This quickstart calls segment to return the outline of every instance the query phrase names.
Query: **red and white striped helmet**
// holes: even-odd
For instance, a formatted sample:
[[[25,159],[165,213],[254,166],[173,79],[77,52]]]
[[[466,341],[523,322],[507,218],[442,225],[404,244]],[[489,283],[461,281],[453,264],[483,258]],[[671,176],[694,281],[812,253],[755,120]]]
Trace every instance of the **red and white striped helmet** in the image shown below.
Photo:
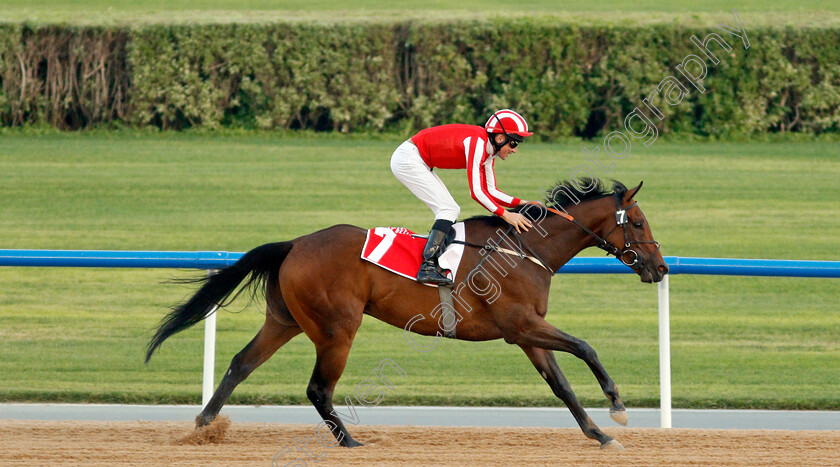
[[[509,135],[517,135],[522,138],[533,135],[529,130],[527,122],[521,115],[514,111],[509,109],[503,109],[495,112],[489,119],[485,125],[485,128],[488,133],[503,133]]]

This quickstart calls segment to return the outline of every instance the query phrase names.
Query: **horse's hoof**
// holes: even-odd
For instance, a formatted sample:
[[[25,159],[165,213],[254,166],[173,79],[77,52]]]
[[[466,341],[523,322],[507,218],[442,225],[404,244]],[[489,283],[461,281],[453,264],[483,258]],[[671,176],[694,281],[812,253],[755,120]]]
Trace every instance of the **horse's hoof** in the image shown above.
[[[195,421],[195,428],[198,429],[209,425],[215,418],[216,417],[210,418],[204,416],[200,414],[196,416]]]
[[[610,417],[617,423],[623,426],[627,426],[628,422],[628,418],[626,410],[615,410],[617,411],[610,410]]]
[[[196,429],[179,440],[177,444],[186,445],[196,445],[215,444],[223,442],[225,438],[227,430],[231,423],[228,417],[222,415],[217,417],[210,423],[206,426],[197,426]],[[196,424],[198,425],[200,417],[197,417]]]
[[[364,446],[364,444],[359,442],[352,439],[346,443],[342,443],[344,447],[346,447],[351,448]]]
[[[611,440],[601,445],[599,449],[604,450],[619,451],[624,449],[624,447],[619,442],[614,439]]]

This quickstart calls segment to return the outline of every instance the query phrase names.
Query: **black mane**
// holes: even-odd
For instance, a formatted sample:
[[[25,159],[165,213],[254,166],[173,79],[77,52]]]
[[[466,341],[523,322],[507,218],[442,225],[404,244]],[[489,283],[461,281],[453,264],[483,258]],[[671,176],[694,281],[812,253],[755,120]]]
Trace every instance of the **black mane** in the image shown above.
[[[581,178],[576,184],[567,180],[561,180],[550,190],[546,194],[545,200],[547,204],[555,206],[564,207],[582,202],[616,194],[623,196],[627,191],[627,187],[618,181],[613,180],[612,192],[608,191],[605,185],[599,179]],[[580,188],[589,188],[586,192]]]
[[[575,205],[587,201],[615,195],[623,196],[628,190],[625,185],[616,180],[612,180],[613,184],[612,191],[608,191],[606,185],[598,179],[582,178],[575,183],[565,180],[561,180],[552,188],[545,193],[544,204],[554,207],[564,208],[570,205]],[[497,215],[485,216],[478,215],[469,218],[464,221],[482,220],[494,226],[507,226],[508,224]],[[529,206],[523,205],[510,209],[510,211],[520,213]],[[590,189],[583,191],[580,187]]]

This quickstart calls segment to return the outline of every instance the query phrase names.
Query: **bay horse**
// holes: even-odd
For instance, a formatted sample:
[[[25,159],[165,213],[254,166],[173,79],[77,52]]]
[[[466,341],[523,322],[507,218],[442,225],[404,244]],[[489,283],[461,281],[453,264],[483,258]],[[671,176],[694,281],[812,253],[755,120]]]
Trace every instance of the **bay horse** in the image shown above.
[[[536,203],[516,208],[532,220],[533,228],[519,235],[497,216],[476,217],[465,220],[466,244],[483,248],[465,248],[454,290],[458,297],[457,339],[476,341],[502,339],[521,348],[557,397],[568,407],[585,435],[599,442],[602,449],[622,449],[620,443],[601,431],[585,412],[556,361],[553,351],[569,352],[587,363],[610,403],[610,416],[624,426],[628,417],[617,388],[589,344],[554,327],[545,320],[552,276],[559,268],[586,247],[598,246],[631,267],[645,283],[658,282],[669,272],[643,212],[633,200],[642,185],[629,189],[615,181],[612,193],[596,180],[583,179],[577,183],[561,182],[550,191],[545,206]],[[367,230],[349,225],[337,225],[289,241],[265,244],[246,253],[236,263],[205,279],[196,293],[165,316],[147,348],[145,362],[167,338],[203,320],[215,306],[225,306],[248,287],[266,297],[266,320],[257,335],[233,359],[213,396],[196,419],[197,429],[214,421],[235,387],[293,337],[303,332],[315,345],[317,358],[306,393],[340,445],[350,447],[362,445],[352,438],[333,408],[333,391],[344,369],[353,340],[365,314],[422,335],[440,337],[443,324],[435,316],[441,303],[437,289],[399,276],[360,258]],[[494,269],[507,264],[504,276],[488,268],[490,256],[495,257]],[[501,242],[522,247],[504,252],[498,246]],[[495,280],[499,290],[491,298],[486,291]],[[245,285],[233,294],[244,280]]]

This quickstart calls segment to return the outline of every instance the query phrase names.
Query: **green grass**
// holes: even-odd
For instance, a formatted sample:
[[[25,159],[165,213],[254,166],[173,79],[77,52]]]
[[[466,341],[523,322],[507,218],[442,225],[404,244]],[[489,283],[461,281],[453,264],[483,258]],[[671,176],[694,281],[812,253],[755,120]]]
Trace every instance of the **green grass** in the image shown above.
[[[338,222],[364,226],[395,225],[426,231],[432,216],[389,172],[388,159],[400,138],[301,134],[291,135],[133,132],[60,134],[7,131],[0,135],[0,248],[244,251],[266,242],[292,238]],[[141,364],[145,343],[168,306],[184,298],[193,289],[161,282],[193,272],[171,270],[0,268],[0,401],[199,402],[203,329],[199,326],[169,339],[147,368]],[[840,229],[840,153],[835,142],[692,143],[659,141],[648,149],[638,145],[609,175],[629,184],[646,180],[638,198],[666,255],[837,260]],[[836,309],[840,280],[821,279],[676,276],[671,279],[674,407],[714,407],[840,409],[840,316]],[[385,398],[384,404],[560,405],[519,349],[501,342],[475,343],[446,341],[427,354],[410,349],[400,330],[366,317],[336,394],[342,399],[386,357],[394,360],[408,373]],[[598,352],[630,407],[658,405],[658,367],[656,290],[632,276],[561,275],[554,278],[548,320],[563,330],[588,341]],[[314,361],[313,345],[304,337],[297,337],[239,387],[231,400],[236,403],[307,403],[305,389]],[[582,149],[595,143],[570,142],[561,144],[525,144],[512,159],[498,165],[499,185],[511,194],[532,199],[584,161]],[[217,382],[231,357],[254,336],[262,321],[261,304],[247,306],[243,300],[219,316]],[[557,357],[579,397],[589,406],[607,405],[586,365],[566,353]],[[461,171],[440,171],[466,217],[484,212],[469,196]]]
[[[713,26],[728,19],[733,8],[738,8],[746,27],[762,24],[788,24],[800,26],[840,25],[840,4],[831,0],[805,0],[798,2],[743,0],[736,4],[722,0],[695,2],[689,0],[628,2],[613,0],[598,2],[581,2],[540,0],[513,5],[508,2],[491,2],[472,0],[456,3],[440,1],[424,2],[404,0],[372,2],[364,1],[335,2],[323,0],[310,1],[236,0],[205,0],[200,2],[183,0],[116,1],[110,0],[5,0],[0,8],[0,20],[8,22],[28,21],[38,23],[106,24],[193,23],[293,21],[341,22],[352,21],[396,22],[409,20],[448,21],[459,19],[524,16],[550,16],[562,21],[578,23],[626,22],[639,23],[659,23],[676,21]]]

